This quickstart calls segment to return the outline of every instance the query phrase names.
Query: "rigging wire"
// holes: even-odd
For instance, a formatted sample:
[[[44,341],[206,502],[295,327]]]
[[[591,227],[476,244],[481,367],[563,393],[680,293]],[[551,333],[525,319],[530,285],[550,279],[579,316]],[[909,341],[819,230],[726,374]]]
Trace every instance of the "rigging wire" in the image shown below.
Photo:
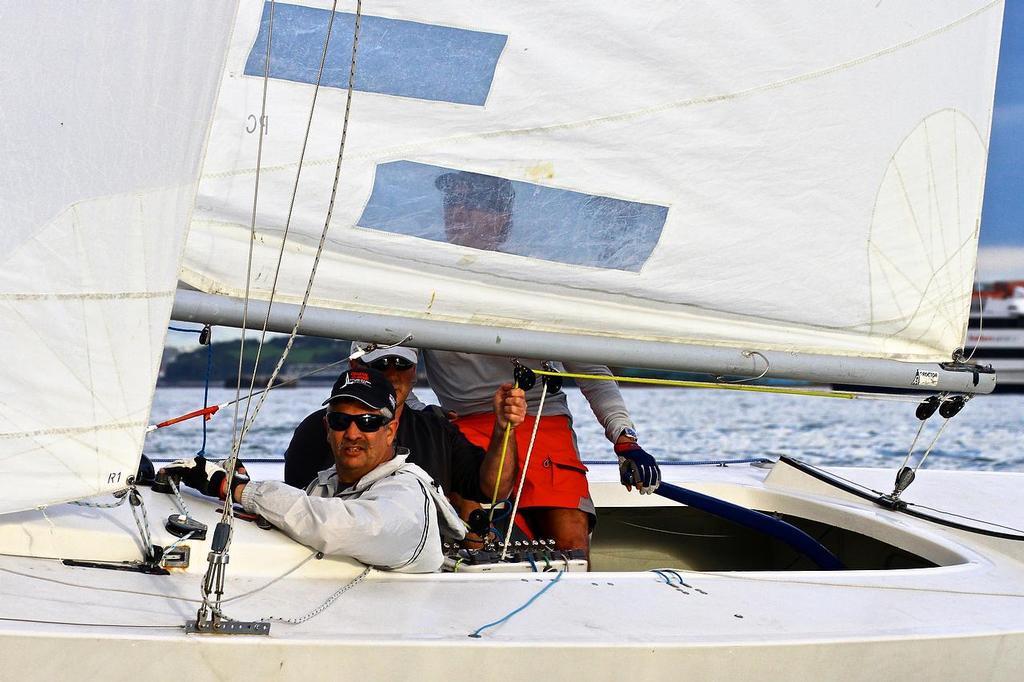
[[[393,344],[371,344],[339,360],[322,366],[284,381],[275,382],[274,387],[279,388],[298,382],[309,377],[359,358],[369,352],[376,350],[384,350],[403,345],[412,338],[412,334],[408,334]],[[233,399],[223,403],[197,410],[154,424],[149,425],[146,429],[147,434],[156,430],[177,424],[199,416],[204,417],[204,421],[212,418],[218,411],[234,404],[240,400],[248,400],[251,396],[243,396],[237,400]],[[269,388],[264,388],[257,391],[252,395],[257,395],[266,392]]]
[[[266,123],[266,104],[269,81],[274,18],[276,11],[276,0],[270,0],[270,7],[268,23],[268,31],[262,87],[260,115],[257,130],[257,156],[250,226],[250,236],[247,254],[247,260],[238,366],[236,382],[236,401],[240,397],[244,363],[244,354],[251,283],[253,251],[256,238],[256,221],[262,163],[262,155]],[[238,403],[236,402],[233,416],[232,431],[232,450],[228,477],[229,491],[234,465],[241,439],[238,428]],[[250,392],[253,386],[258,363],[254,366],[253,375],[250,385]],[[230,517],[230,505],[225,505],[226,518]]]
[[[285,347],[270,377],[266,391],[262,394],[253,411],[253,416],[245,423],[238,445],[254,422],[284,363],[292,348],[308,304],[312,288],[325,245],[337,197],[337,193],[347,139],[354,89],[354,85],[361,20],[362,0],[357,0],[356,7],[352,49],[345,110],[342,125],[341,137],[330,198],[322,231],[301,304],[294,324]],[[332,4],[331,17],[328,26],[328,39],[325,43],[321,64],[321,72],[318,76],[319,83],[330,35],[330,30],[337,5],[336,1]],[[230,490],[233,468],[228,469],[228,485]],[[237,459],[238,446],[231,455],[230,463]]]
[[[326,61],[337,5],[335,0],[328,22],[316,80],[314,84],[307,120],[285,223],[274,271],[265,315],[257,348],[249,390],[249,397],[243,419],[243,427],[240,439],[242,441],[252,424],[249,420],[249,409],[252,405],[251,398],[253,394],[260,358],[265,341],[272,308],[275,298],[285,249],[290,229],[314,114]],[[291,346],[290,343],[283,353],[268,384],[267,391],[261,392],[261,398],[254,410],[253,420],[275,379]],[[269,54],[270,36],[268,35],[267,71],[269,71]],[[255,218],[256,208],[254,200],[253,215],[253,231],[255,228]]]
[[[182,624],[171,625],[139,624],[103,623],[81,622],[61,621],[23,618],[9,617],[0,617],[0,621],[54,625],[62,625],[86,627],[130,628],[169,629],[182,630],[185,626]]]
[[[298,315],[285,347],[251,416],[247,415],[251,401],[247,402],[245,422],[238,433],[238,406],[236,402],[232,451],[226,463],[226,487],[228,498],[232,496],[234,475],[242,442],[255,420],[292,348],[306,308],[325,243],[336,199],[351,112],[361,18],[362,1],[357,0],[345,113],[342,126],[341,138],[330,201],[319,243]],[[215,623],[221,616],[220,607],[223,591],[224,572],[231,540],[231,527],[233,519],[233,501],[229,498],[224,506],[221,521],[214,535],[213,548],[209,555],[206,575],[203,582],[203,603],[197,614],[196,627],[201,630],[211,615]],[[258,189],[254,194],[254,207],[243,313],[242,346],[244,350],[245,327],[250,288],[252,250],[255,239],[255,209],[258,197]],[[338,4],[336,0],[331,9],[317,81],[319,87]],[[269,78],[270,50],[271,40],[269,32],[264,77],[264,96]],[[240,350],[236,399],[240,398],[243,354]],[[250,388],[250,396],[255,384],[258,365],[254,367]],[[261,145],[265,121],[261,119],[260,138]],[[275,274],[275,282],[280,266],[279,260]],[[211,605],[211,592],[217,596]],[[261,337],[261,347],[265,337]]]
[[[252,397],[266,392],[269,388],[263,388],[254,392],[251,396],[247,395],[212,406],[190,412],[147,427],[146,434],[199,416],[204,416],[204,422],[209,420],[220,410]],[[304,379],[350,361],[363,355],[367,351],[360,351],[343,359],[327,364],[315,369],[284,381],[276,382],[274,387],[279,388],[296,383]],[[409,335],[394,345],[400,345],[412,337]],[[391,346],[374,345],[376,349],[393,347]]]

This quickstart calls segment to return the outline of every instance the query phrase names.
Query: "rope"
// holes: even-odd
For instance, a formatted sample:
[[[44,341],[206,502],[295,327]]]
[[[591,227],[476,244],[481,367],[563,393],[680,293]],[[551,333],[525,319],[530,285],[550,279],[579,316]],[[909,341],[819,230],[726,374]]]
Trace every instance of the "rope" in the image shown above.
[[[501,482],[511,431],[511,423],[507,421],[504,431],[497,475],[488,516],[488,527],[493,526],[494,517],[500,484]],[[513,382],[513,389],[518,388],[518,382]]]
[[[180,493],[179,489],[174,482],[172,477],[168,476],[168,482],[172,490],[175,500],[180,512],[186,516],[191,516],[189,509]]]
[[[259,356],[263,345],[270,312],[269,306],[253,370],[243,426],[236,439],[239,406],[235,403],[232,450],[226,464],[226,488],[230,498],[238,455],[245,437],[255,421],[282,367],[292,348],[307,305],[326,239],[336,198],[349,123],[353,93],[362,4],[361,0],[357,0],[347,97],[339,151],[330,201],[319,243],[298,315],[285,347],[258,402],[253,410],[252,417],[248,415],[254,388]],[[223,551],[211,552],[203,585],[203,602],[196,619],[201,622],[210,610],[210,585],[216,582],[222,584],[225,563],[214,563],[215,555],[225,556],[230,548],[231,536],[229,529]],[[236,400],[240,400],[245,329],[250,289],[252,250],[255,239],[255,223],[258,183],[254,194],[251,236],[243,313],[242,344],[240,350]],[[320,85],[337,7],[337,0],[332,5],[326,33],[316,85],[317,90]],[[264,75],[264,106],[269,76],[271,35],[268,29],[267,51]],[[233,519],[233,505],[230,499],[224,505],[221,522],[231,526]],[[219,588],[212,612],[218,615],[222,599]],[[280,257],[275,272],[275,291],[271,291],[271,303],[276,290],[276,283],[281,261]],[[260,145],[262,142],[264,120],[261,112]],[[275,5],[272,0],[271,13],[271,29]],[[307,139],[310,131],[308,126],[306,133]],[[297,189],[297,181],[292,199]]]
[[[346,592],[362,582],[372,569],[372,567],[367,566],[360,575],[347,584],[340,588],[323,602],[321,605],[299,618],[283,618],[271,616],[261,619],[263,621],[275,621],[299,625],[315,617],[324,611]]]
[[[510,542],[518,508],[525,483],[529,465],[533,450],[538,429],[540,423],[547,391],[547,382],[542,382],[542,390],[527,452],[525,458],[518,489],[516,492],[515,498],[502,548],[500,560],[504,560],[507,554],[507,550]]]
[[[135,521],[143,541],[143,554],[147,562],[152,562],[155,558],[154,550],[149,525],[148,515],[143,498],[138,492],[133,484],[130,491],[126,497],[130,497],[130,507]]]
[[[533,370],[536,375],[558,376],[576,379],[588,379],[667,386],[754,392],[797,395],[855,400],[859,399],[909,403],[920,403],[921,397],[911,395],[894,395],[860,392],[846,392],[771,386],[754,386],[731,383],[709,382],[606,375],[560,372],[539,369]]]
[[[685,595],[691,594],[683,588],[685,587],[692,589],[692,587],[684,582],[681,577],[676,571],[669,569],[653,569],[650,571],[656,574],[665,581],[666,584]],[[679,584],[674,583],[668,575],[668,573],[675,574],[679,579]]]
[[[203,416],[205,421],[210,419],[220,410],[236,404],[243,400],[248,400],[252,397],[263,393],[269,389],[264,388],[256,391],[251,395],[240,397],[217,405],[205,407],[156,424],[149,425],[146,430],[146,434],[196,417]],[[279,388],[295,383],[311,376],[358,358],[367,351],[360,350],[346,358],[333,362],[287,380],[279,382],[275,382],[274,387]],[[412,337],[408,335],[396,345],[400,345]],[[375,346],[379,348],[386,348],[391,346]]]
[[[212,356],[213,352],[212,329],[211,327],[210,335],[207,341],[207,361],[206,372],[204,382],[204,410],[208,409],[209,405],[208,401],[211,375],[212,371]],[[207,416],[202,423],[202,428],[203,434],[201,447],[197,454],[205,457],[205,449],[207,442],[207,423],[209,419]]]
[[[487,629],[501,624],[507,621],[530,606],[542,595],[557,583],[562,577],[566,571],[564,569],[559,571],[556,577],[535,594],[525,603],[501,618],[478,628],[467,636],[474,638],[480,638],[483,631]]]
[[[0,566],[0,572],[6,573],[29,579],[41,581],[79,589],[124,594],[179,601],[190,603],[201,604],[203,600],[173,595],[117,588],[101,587],[70,582],[21,572]]]
[[[56,625],[62,625],[86,627],[132,628],[146,628],[169,629],[182,630],[185,626],[180,624],[174,625],[136,624],[104,623],[77,622],[34,619],[7,617],[0,617],[0,621],[41,624]]]
[[[925,420],[921,420],[919,427],[913,439],[906,456],[898,471],[902,471],[906,466],[910,458],[913,453],[920,436],[923,431],[926,422]]]
[[[950,422],[948,417],[941,425],[935,435],[931,443],[928,447],[924,454],[918,462],[915,468],[915,472],[923,466],[925,460],[934,448],[943,432]]]
[[[755,457],[751,458],[730,459],[722,460],[698,460],[684,461],[662,462],[660,466],[721,466],[723,467],[732,464],[749,464],[756,463],[765,464],[774,462],[771,459],[762,457]],[[610,462],[606,461],[596,461],[586,460],[583,464],[606,464]]]
[[[71,501],[70,503],[78,506],[94,508],[117,508],[124,504],[127,499],[127,495],[120,496],[116,502],[108,503],[102,503],[79,501]]]
[[[335,1],[329,18],[316,81],[314,87],[291,196],[272,281],[266,314],[264,318],[250,382],[249,392],[250,400],[247,404],[243,418],[242,440],[251,426],[248,415],[255,384],[255,379],[258,372],[259,361],[265,341],[269,319],[276,294],[281,266],[289,232],[309,137],[325,64],[337,6]],[[271,388],[291,348],[291,338],[287,347],[280,358],[268,384],[267,391]],[[254,410],[253,420],[261,407],[267,393],[263,392]],[[268,32],[267,72],[269,69],[270,37]],[[253,210],[253,220],[255,221],[255,204]]]
[[[306,309],[315,277],[323,252],[335,204],[346,143],[354,89],[354,84],[361,19],[362,1],[357,0],[346,104],[342,127],[342,131],[331,195],[325,220],[309,277],[295,323],[290,333],[286,346],[273,371],[267,387],[253,411],[253,416],[246,421],[241,434],[229,460],[228,477],[228,486],[230,490],[235,461],[243,439],[254,422],[281,369],[292,347]],[[337,3],[333,3],[316,87],[319,87]],[[225,510],[229,509],[231,505],[226,505]]]
[[[837,587],[855,589],[885,590],[901,592],[912,592],[969,596],[1024,598],[1024,593],[988,592],[969,590],[964,590],[896,585],[853,583],[835,582],[831,581],[823,582],[784,578],[776,579],[765,577],[758,577],[749,574],[743,575],[732,572],[706,572],[700,577],[707,578],[711,576],[727,580],[778,583],[796,585],[807,585],[828,588]]]
[[[164,548],[160,563],[160,567],[165,567],[167,557],[171,550],[172,550],[179,545],[189,540],[194,536],[195,532],[190,532],[179,538]]]
[[[227,482],[229,491],[238,449],[241,444],[238,428],[238,404],[241,394],[241,385],[243,370],[245,341],[248,318],[248,307],[250,295],[253,247],[256,241],[256,220],[262,162],[263,141],[266,123],[266,103],[268,91],[274,16],[276,12],[276,0],[271,0],[268,24],[268,31],[262,87],[261,108],[257,133],[257,156],[250,227],[250,239],[247,252],[246,281],[243,302],[243,308],[236,387],[236,400],[232,428],[232,451],[229,457],[228,477]],[[233,512],[231,504],[226,504],[222,518],[230,519]],[[259,349],[250,386],[250,396],[253,387],[258,366]]]
[[[254,589],[236,596],[222,600],[223,603],[240,600],[244,598],[268,588],[297,570],[313,558],[322,558],[323,554],[318,551],[314,551],[308,556],[289,570],[260,587]]]
[[[117,502],[107,503],[76,501],[70,503],[79,506],[93,508],[112,509],[122,506],[129,498],[133,498],[133,502],[130,507],[143,544],[143,555],[146,562],[151,562],[154,558],[152,541],[148,517],[143,499],[133,484],[123,495],[116,496]],[[140,511],[135,510],[137,505]],[[135,501],[139,502],[136,506]]]

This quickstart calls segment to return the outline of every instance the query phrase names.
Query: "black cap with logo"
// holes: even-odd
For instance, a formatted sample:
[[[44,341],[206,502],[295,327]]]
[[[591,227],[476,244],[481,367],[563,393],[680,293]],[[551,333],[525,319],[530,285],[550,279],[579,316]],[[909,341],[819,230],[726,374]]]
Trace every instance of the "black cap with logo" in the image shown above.
[[[394,390],[390,382],[382,372],[366,366],[350,369],[342,373],[334,384],[329,398],[323,402],[323,406],[344,399],[351,399],[360,402],[374,410],[380,410],[389,417],[394,417],[396,406],[396,398]]]

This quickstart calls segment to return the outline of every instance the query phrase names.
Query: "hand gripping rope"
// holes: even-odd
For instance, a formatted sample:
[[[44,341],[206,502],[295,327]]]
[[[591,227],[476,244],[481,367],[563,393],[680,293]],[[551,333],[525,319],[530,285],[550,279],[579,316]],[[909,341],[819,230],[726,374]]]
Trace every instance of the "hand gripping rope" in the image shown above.
[[[504,561],[512,538],[512,533],[533,451],[547,393],[550,387],[553,393],[558,391],[561,385],[561,379],[554,375],[542,378],[542,389],[531,435],[514,501],[504,538],[500,560]],[[522,385],[525,391],[531,389],[536,382],[535,372],[514,360],[514,374],[517,386]],[[543,367],[551,369],[550,365],[544,362]],[[492,503],[492,514],[494,509]]]

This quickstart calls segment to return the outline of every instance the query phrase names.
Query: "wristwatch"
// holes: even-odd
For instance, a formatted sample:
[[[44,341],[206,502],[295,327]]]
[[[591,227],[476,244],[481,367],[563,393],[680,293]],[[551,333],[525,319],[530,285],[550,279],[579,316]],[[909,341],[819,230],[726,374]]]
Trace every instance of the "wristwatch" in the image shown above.
[[[627,427],[620,432],[619,436],[620,438],[624,436],[628,438],[633,440],[634,442],[638,442],[638,434],[633,428]]]

